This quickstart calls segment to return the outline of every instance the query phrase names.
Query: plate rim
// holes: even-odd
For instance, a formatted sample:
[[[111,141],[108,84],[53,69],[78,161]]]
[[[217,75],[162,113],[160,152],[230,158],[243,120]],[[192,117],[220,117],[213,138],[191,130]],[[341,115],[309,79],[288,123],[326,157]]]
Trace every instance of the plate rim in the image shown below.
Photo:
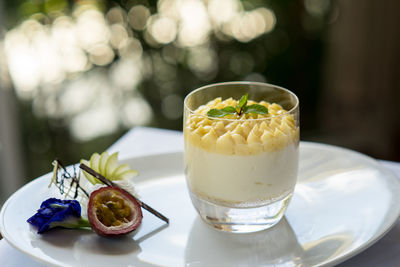
[[[395,226],[397,222],[400,218],[400,203],[397,209],[397,215],[393,216],[393,220],[389,223],[386,229],[380,228],[375,233],[373,237],[369,241],[364,243],[358,247],[328,262],[323,262],[318,266],[331,266],[336,265],[342,263],[368,249],[382,238]],[[375,165],[374,167],[377,167],[384,172],[389,175],[385,175],[385,179],[391,179],[392,182],[396,183],[398,188],[400,189],[400,180],[398,176],[391,170],[386,167],[376,159],[372,157],[357,151],[347,148],[328,144],[306,141],[301,141],[300,146],[320,147],[324,147],[330,149],[340,150],[350,154],[356,155],[364,160],[369,161]],[[400,196],[394,196],[399,199],[400,199]]]
[[[24,248],[19,246],[13,242],[13,237],[7,232],[5,224],[5,215],[7,208],[10,204],[21,192],[27,188],[51,175],[51,172],[45,174],[33,179],[21,187],[10,196],[3,205],[0,211],[0,229],[3,237],[11,246],[38,262],[46,264],[52,264],[58,266],[69,266],[58,262],[60,261],[53,262],[51,258],[45,259],[37,255],[30,250]],[[400,205],[398,205],[396,216],[392,216],[393,220],[388,223],[386,227],[380,227],[373,235],[371,239],[355,248],[354,249],[340,255],[336,258],[324,262],[320,262],[317,266],[329,266],[339,264],[361,253],[376,243],[392,229],[396,224],[400,217]],[[305,141],[300,141],[300,152],[302,147],[313,148],[322,148],[328,150],[336,150],[355,155],[369,162],[373,163],[374,167],[385,172],[385,179],[390,181],[391,184],[396,184],[398,189],[400,189],[400,179],[396,174],[377,160],[367,155],[351,149],[328,144]],[[177,157],[183,157],[183,151],[176,151],[174,152],[158,153],[149,155],[139,156],[126,156],[121,158],[120,161],[123,162],[154,159],[156,157],[163,158],[172,156]],[[183,174],[183,169],[176,171]],[[400,196],[396,198],[400,199]]]

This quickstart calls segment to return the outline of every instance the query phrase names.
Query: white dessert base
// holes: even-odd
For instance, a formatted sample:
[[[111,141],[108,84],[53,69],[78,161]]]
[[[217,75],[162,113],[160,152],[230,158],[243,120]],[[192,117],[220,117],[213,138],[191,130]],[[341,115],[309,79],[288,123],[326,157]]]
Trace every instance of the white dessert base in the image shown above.
[[[298,144],[290,144],[278,150],[269,152],[261,152],[255,155],[226,155],[209,152],[194,145],[187,141],[185,142],[185,172],[187,179],[189,190],[207,201],[226,206],[231,206],[252,207],[265,205],[268,202],[274,202],[282,198],[293,191],[297,180],[298,160]]]
[[[291,197],[297,180],[298,158],[298,145],[293,143],[275,151],[261,152],[255,155],[226,155],[209,152],[186,141],[185,146],[185,175],[192,202],[194,206],[204,221],[215,228],[223,231],[245,233],[260,231],[271,227],[280,221],[286,209]]]

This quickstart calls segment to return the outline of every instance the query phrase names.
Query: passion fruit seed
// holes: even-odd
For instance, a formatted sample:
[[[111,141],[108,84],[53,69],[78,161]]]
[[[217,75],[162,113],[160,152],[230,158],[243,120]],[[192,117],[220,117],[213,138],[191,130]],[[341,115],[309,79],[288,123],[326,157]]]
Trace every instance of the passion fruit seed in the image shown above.
[[[108,227],[113,226],[118,226],[124,223],[129,222],[132,218],[132,212],[129,206],[124,204],[124,200],[120,193],[114,192],[109,192],[103,196],[103,195],[99,194],[95,196],[94,200],[94,204],[96,209],[96,213],[97,217],[102,224]]]

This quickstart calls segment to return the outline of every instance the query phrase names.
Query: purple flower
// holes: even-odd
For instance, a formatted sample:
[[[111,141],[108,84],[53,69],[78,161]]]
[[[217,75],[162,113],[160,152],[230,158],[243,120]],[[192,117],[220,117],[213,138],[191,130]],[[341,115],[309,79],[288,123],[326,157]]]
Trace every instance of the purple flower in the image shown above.
[[[89,222],[81,217],[81,208],[79,202],[75,200],[62,200],[54,198],[49,198],[42,203],[38,212],[26,221],[31,224],[37,228],[39,234],[40,234],[52,228],[57,227],[71,228],[90,227]]]

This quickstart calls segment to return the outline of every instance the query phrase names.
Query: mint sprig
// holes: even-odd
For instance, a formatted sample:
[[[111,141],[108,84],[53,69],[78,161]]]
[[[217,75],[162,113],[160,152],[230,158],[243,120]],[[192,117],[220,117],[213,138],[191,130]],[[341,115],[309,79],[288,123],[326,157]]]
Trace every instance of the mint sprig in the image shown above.
[[[212,117],[219,118],[224,116],[237,114],[239,116],[243,114],[247,114],[251,113],[255,114],[259,114],[263,115],[268,114],[268,109],[264,106],[258,104],[254,104],[247,106],[248,96],[247,92],[246,94],[241,97],[238,103],[235,107],[231,106],[228,106],[221,109],[211,109],[207,112],[207,116]]]

